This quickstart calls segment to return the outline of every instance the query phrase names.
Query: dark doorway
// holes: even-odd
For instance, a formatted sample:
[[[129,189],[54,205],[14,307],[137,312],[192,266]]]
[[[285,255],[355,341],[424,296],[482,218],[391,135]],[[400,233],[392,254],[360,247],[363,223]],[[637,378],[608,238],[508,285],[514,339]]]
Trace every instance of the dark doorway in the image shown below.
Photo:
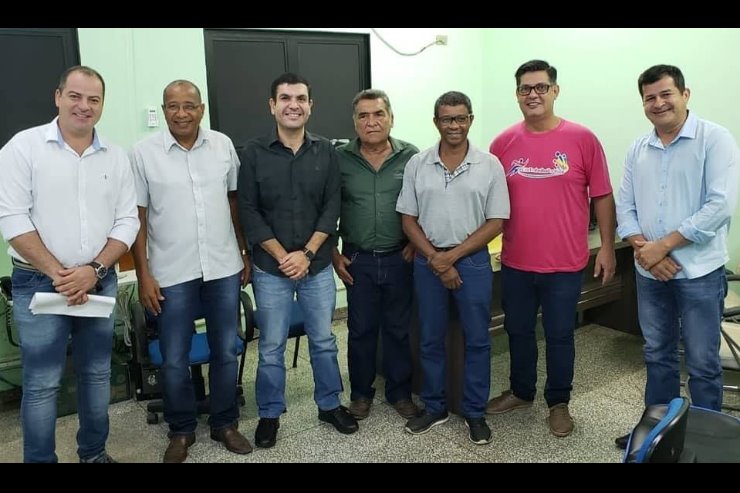
[[[307,127],[309,131],[331,139],[350,138],[354,136],[351,114],[351,100],[357,92],[370,87],[369,35],[364,34],[234,29],[204,29],[211,127],[228,135],[238,147],[250,139],[271,132],[276,122],[268,110],[270,84],[280,74],[287,71],[295,72],[307,78],[311,84],[314,107]]]
[[[57,113],[53,96],[61,73],[68,67],[79,64],[80,60],[76,28],[0,28],[0,59],[3,65],[3,75],[0,79],[0,107],[4,113],[0,121],[0,148],[19,130],[50,122]]]

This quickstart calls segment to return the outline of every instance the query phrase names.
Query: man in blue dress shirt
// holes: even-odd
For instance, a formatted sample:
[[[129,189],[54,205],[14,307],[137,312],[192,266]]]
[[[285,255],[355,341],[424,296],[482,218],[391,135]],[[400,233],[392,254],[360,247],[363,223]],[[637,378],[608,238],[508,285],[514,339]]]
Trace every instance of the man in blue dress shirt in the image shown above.
[[[678,350],[679,340],[683,340],[689,377],[689,390],[694,405],[714,410],[720,410],[722,399],[722,370],[719,356],[720,325],[727,285],[724,267],[729,258],[726,244],[732,215],[735,209],[740,175],[739,151],[735,140],[727,129],[698,117],[687,109],[690,92],[678,67],[667,65],[655,65],[641,74],[638,83],[645,114],[654,126],[654,130],[635,141],[627,155],[617,206],[619,235],[632,243],[635,256],[639,321],[645,341],[644,354],[647,370],[645,406],[668,402],[679,395],[680,381]]]

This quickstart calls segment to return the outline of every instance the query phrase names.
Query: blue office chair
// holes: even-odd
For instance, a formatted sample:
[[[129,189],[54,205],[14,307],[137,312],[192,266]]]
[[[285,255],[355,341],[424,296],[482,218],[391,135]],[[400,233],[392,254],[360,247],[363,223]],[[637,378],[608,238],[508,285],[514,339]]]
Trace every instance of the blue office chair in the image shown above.
[[[672,400],[669,404],[649,406],[644,412],[639,422],[632,432],[624,458],[624,463],[658,463],[695,462],[704,463],[727,462],[740,463],[740,419],[730,415],[689,405],[689,400],[685,397],[679,397]]]
[[[161,389],[160,368],[163,363],[158,335],[157,319],[149,315],[139,301],[133,301],[130,307],[131,316],[133,357],[131,366],[132,378],[135,384],[137,400],[150,400],[147,404],[147,423],[154,424],[159,423],[159,414],[163,412],[163,403],[161,399]],[[196,318],[193,322],[193,336],[189,359],[191,366],[191,373],[196,395],[198,414],[209,414],[209,405],[201,367],[209,361],[210,352],[205,332],[196,332],[195,327]],[[240,359],[237,384],[238,405],[244,406],[245,401],[242,384],[248,342],[254,338],[251,300],[243,290],[240,295],[239,319],[240,323],[235,334],[235,342]],[[203,313],[200,309],[195,313]]]
[[[295,338],[295,345],[293,355],[293,368],[297,367],[301,336],[305,335],[304,314],[298,302],[294,298],[291,308],[291,314],[288,338]],[[252,334],[259,331],[263,318],[258,308],[252,310],[253,306],[250,299],[248,304],[242,303],[245,307],[245,315],[248,308],[250,312],[249,316],[245,318],[253,324],[247,328]],[[248,295],[243,292],[242,294],[248,299]]]

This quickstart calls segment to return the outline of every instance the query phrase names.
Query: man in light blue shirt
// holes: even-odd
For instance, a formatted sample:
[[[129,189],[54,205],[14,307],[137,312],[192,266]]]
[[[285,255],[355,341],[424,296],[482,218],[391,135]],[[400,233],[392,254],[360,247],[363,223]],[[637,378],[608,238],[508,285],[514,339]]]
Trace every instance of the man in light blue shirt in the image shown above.
[[[725,128],[697,117],[687,109],[690,92],[678,67],[667,65],[655,65],[641,74],[638,83],[645,114],[654,125],[654,131],[636,140],[627,154],[623,178],[617,202],[618,234],[630,242],[634,249],[637,278],[639,320],[645,341],[644,354],[647,370],[645,405],[667,403],[679,394],[680,379],[678,353],[679,339],[683,339],[689,376],[689,389],[694,405],[719,411],[722,400],[722,373],[719,355],[721,318],[727,286],[724,265],[729,259],[726,243],[732,215],[736,204],[740,173],[739,152],[735,139]]]

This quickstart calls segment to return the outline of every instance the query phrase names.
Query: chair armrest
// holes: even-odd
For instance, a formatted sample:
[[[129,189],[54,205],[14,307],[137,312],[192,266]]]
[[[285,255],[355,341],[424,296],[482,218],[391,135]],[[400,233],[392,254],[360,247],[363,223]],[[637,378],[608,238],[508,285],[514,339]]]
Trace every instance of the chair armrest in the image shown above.
[[[723,313],[723,318],[728,319],[726,318],[731,318],[735,317],[740,316],[740,306],[736,307],[733,307],[725,309]]]

